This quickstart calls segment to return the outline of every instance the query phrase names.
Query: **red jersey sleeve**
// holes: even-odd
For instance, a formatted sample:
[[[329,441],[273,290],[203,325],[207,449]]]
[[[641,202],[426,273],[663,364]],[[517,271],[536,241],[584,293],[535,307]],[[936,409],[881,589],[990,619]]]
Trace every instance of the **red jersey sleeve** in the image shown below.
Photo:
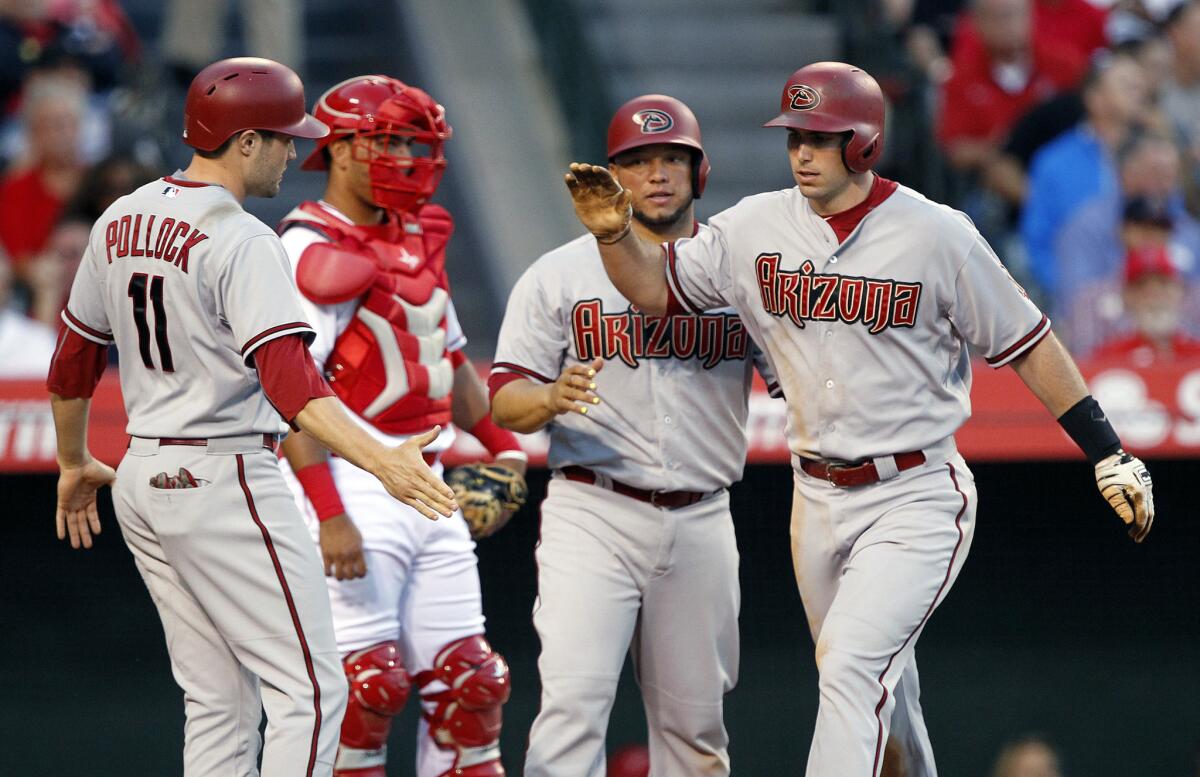
[[[63,398],[91,398],[107,364],[107,346],[85,338],[72,329],[64,325],[60,329],[46,384],[49,391]]]
[[[271,403],[284,419],[295,428],[294,420],[296,416],[310,400],[333,395],[332,391],[312,360],[301,333],[293,333],[268,341],[257,348],[252,354],[264,392]]]

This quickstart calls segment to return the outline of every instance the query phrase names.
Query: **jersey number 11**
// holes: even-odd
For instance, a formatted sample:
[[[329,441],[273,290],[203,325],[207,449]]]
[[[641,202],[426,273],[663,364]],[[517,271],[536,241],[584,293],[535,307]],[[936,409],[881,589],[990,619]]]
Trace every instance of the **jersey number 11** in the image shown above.
[[[167,321],[163,299],[164,276],[149,276],[144,273],[135,273],[131,276],[128,288],[128,296],[132,299],[134,321],[137,331],[140,355],[147,369],[155,369],[150,348],[150,331],[147,319],[147,296],[153,305],[154,315],[154,338],[160,358],[161,368],[164,372],[173,372],[173,362],[168,339]]]

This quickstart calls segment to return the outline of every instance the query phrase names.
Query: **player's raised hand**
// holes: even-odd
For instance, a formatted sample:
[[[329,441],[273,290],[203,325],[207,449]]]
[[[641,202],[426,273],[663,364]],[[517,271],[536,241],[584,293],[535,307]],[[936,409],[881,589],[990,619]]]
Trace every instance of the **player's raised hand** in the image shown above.
[[[57,490],[56,529],[59,540],[69,537],[71,548],[92,548],[92,536],[102,532],[97,507],[97,492],[103,486],[112,484],[116,478],[116,472],[107,465],[89,457],[85,463],[77,467],[61,467]]]
[[[1151,477],[1143,461],[1122,450],[1096,463],[1095,470],[1097,485],[1101,493],[1129,528],[1129,535],[1136,542],[1141,543],[1150,531],[1154,517],[1154,507]]]
[[[572,197],[577,216],[586,228],[602,243],[614,242],[624,236],[630,228],[632,216],[631,194],[620,185],[606,167],[580,163],[571,163],[569,172],[565,175],[565,181]]]
[[[549,409],[557,415],[569,412],[574,412],[586,415],[591,407],[599,404],[601,400],[595,392],[596,386],[593,378],[603,368],[603,360],[597,357],[591,363],[572,365],[563,370],[555,382],[549,386],[549,392],[547,401]]]
[[[367,571],[361,534],[349,516],[343,513],[322,521],[319,527],[319,542],[326,575],[341,580],[365,577]]]
[[[437,438],[442,427],[436,426],[430,430],[411,437],[399,446],[389,449],[374,473],[392,496],[415,509],[431,520],[437,520],[439,516],[452,516],[458,509],[451,489],[437,476],[423,459],[422,449]]]

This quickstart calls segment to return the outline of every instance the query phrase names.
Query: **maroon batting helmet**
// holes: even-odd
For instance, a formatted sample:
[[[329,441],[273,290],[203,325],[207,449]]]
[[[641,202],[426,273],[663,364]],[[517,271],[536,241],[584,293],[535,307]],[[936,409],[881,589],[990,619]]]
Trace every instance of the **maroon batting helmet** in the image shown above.
[[[324,124],[306,113],[303,85],[296,73],[284,65],[268,59],[252,57],[239,57],[219,61],[207,66],[193,79],[187,94],[184,112],[183,140],[188,145],[201,151],[214,151],[235,134],[247,130],[267,130],[290,136],[313,139],[325,136],[330,131]]]
[[[371,163],[372,197],[380,206],[402,211],[424,204],[435,192],[445,171],[444,142],[452,136],[452,129],[446,120],[444,108],[424,91],[391,77],[380,75],[367,75],[344,80],[324,93],[314,107],[314,115],[331,127],[332,133],[318,141],[316,149],[303,161],[301,168],[307,170],[326,170],[327,164],[323,150],[330,144],[342,138],[352,138],[354,159]],[[377,143],[381,136],[394,136],[406,139],[426,153],[403,156],[385,152],[386,144]]]
[[[622,152],[643,146],[662,143],[680,145],[690,148],[694,153],[692,184],[694,197],[700,199],[711,168],[702,144],[699,123],[691,110],[682,102],[666,95],[650,94],[631,99],[619,108],[610,122],[607,135],[608,159],[612,160]]]
[[[843,149],[843,159],[848,169],[858,174],[870,170],[882,154],[884,137],[885,104],[882,91],[875,79],[863,70],[842,62],[819,62],[797,69],[788,80],[782,94],[780,115],[764,124],[765,127],[782,127],[832,133],[850,132],[850,139]]]

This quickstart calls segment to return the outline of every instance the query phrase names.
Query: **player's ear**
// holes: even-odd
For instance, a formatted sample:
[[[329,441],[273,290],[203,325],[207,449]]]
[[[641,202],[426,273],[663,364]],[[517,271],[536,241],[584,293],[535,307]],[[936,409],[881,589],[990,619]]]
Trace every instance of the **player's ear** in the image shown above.
[[[235,144],[240,154],[244,157],[248,157],[252,156],[257,146],[263,142],[262,136],[256,130],[246,130],[239,133],[236,138]]]
[[[329,167],[334,167],[343,168],[352,161],[352,139],[348,138],[342,138],[331,143],[326,147],[329,157]]]

